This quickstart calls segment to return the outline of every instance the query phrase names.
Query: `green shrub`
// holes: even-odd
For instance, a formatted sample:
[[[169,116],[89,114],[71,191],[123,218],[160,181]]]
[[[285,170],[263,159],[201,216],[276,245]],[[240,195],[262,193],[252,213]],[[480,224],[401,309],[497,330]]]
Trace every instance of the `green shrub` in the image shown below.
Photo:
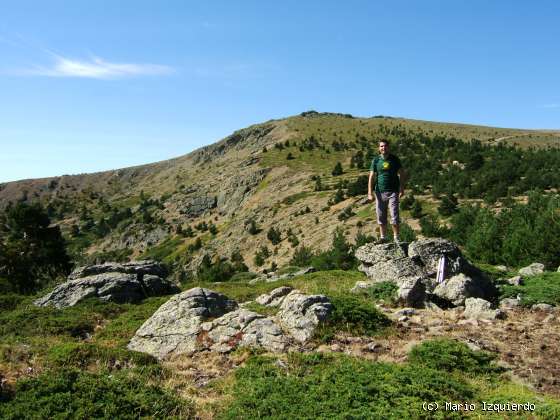
[[[525,306],[530,306],[539,303],[544,303],[557,306],[560,306],[560,273],[550,273],[524,278],[524,284],[519,286],[504,285],[501,289],[501,298],[521,296],[521,304]]]
[[[464,381],[450,376],[446,373],[421,366],[411,366],[371,362],[342,355],[328,355],[317,353],[308,354],[290,353],[287,364],[279,365],[274,358],[263,356],[253,356],[247,361],[246,365],[235,372],[235,382],[230,385],[234,399],[217,417],[223,419],[256,418],[285,418],[323,419],[340,418],[356,419],[367,418],[425,418],[427,413],[422,409],[422,403],[426,401],[449,401],[463,401],[474,396],[473,388]],[[434,413],[434,417],[449,418],[453,413]],[[456,418],[461,418],[458,412]]]
[[[366,289],[366,294],[375,300],[382,300],[389,303],[393,303],[397,301],[397,296],[398,286],[394,282],[386,281],[375,283],[370,287]]]
[[[301,267],[305,267],[310,265],[312,260],[314,256],[313,250],[309,247],[303,245],[296,249],[292,258],[289,263],[291,265]]]
[[[193,402],[183,400],[158,387],[149,385],[137,378],[129,378],[124,375],[93,374],[66,369],[64,370],[44,373],[37,378],[22,380],[17,383],[15,394],[6,402],[0,404],[0,417],[4,419],[13,419],[28,418],[31,414],[34,418],[113,419],[134,419],[147,417],[156,418],[174,417],[179,418],[194,418]]]
[[[352,252],[352,248],[346,240],[343,230],[339,227],[335,231],[333,237],[332,245],[330,250],[321,253],[313,257],[310,264],[318,271],[333,270],[337,269],[348,270],[356,265],[356,260]]]
[[[328,341],[332,339],[335,333],[341,331],[349,333],[353,335],[373,335],[388,327],[391,323],[389,319],[376,308],[373,302],[368,302],[355,296],[343,295],[331,296],[329,298],[334,307],[329,321],[317,329],[316,337],[321,341]]]
[[[412,349],[409,354],[409,362],[413,364],[420,364],[434,369],[443,370],[449,372],[458,371],[469,374],[489,374],[501,372],[503,369],[493,364],[495,356],[489,353],[481,351],[473,351],[465,344],[460,342],[448,339],[437,339],[423,342]]]

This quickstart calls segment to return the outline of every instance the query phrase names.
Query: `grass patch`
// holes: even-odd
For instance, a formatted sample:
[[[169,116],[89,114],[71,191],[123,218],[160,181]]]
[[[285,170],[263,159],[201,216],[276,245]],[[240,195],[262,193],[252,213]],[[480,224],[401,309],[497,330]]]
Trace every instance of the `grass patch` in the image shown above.
[[[115,368],[119,369],[124,367],[139,366],[143,366],[157,364],[157,359],[150,355],[120,348],[109,347],[93,343],[68,342],[51,347],[48,352],[47,357],[50,366],[57,367],[69,367],[83,369],[92,365],[101,366],[107,369]]]
[[[289,196],[285,198],[281,201],[281,203],[287,205],[291,205],[304,198],[309,195],[314,194],[311,192],[303,191]]]
[[[500,289],[501,294],[500,299],[518,296],[521,295],[521,304],[525,306],[530,306],[539,303],[544,303],[557,306],[560,306],[560,273],[548,272],[540,275],[524,278],[524,284],[519,286],[503,285]]]
[[[111,321],[95,334],[93,338],[95,342],[102,343],[114,346],[118,346],[125,347],[138,329],[147,319],[151,317],[158,308],[170,298],[170,296],[164,296],[162,297],[153,297],[145,299],[141,304],[130,304],[126,305],[126,310],[117,316],[110,320]]]
[[[60,371],[49,371],[36,378],[18,381],[14,394],[6,397],[4,402],[0,406],[0,417],[4,419],[37,418],[113,419],[162,418],[194,418],[194,410],[192,402],[180,399],[175,395],[156,386],[146,384],[140,377],[129,377],[125,374],[94,374],[65,369]]]
[[[421,366],[413,366],[379,363],[375,363],[343,355],[307,354],[291,353],[284,367],[278,364],[274,358],[263,356],[255,356],[249,359],[246,365],[235,372],[235,380],[230,391],[234,399],[217,417],[224,419],[253,418],[299,418],[303,419],[330,418],[419,418],[426,416],[421,404],[426,401],[458,401],[474,397],[474,389],[466,381],[451,376],[444,372]],[[434,413],[441,418],[448,417],[449,413]]]
[[[150,248],[143,254],[142,253],[141,259],[153,259],[158,261],[170,263],[179,256],[177,252],[183,244],[184,238],[177,236],[173,238],[168,238],[159,244]]]
[[[423,342],[412,349],[409,354],[409,362],[412,364],[422,365],[430,368],[452,372],[459,370],[462,373],[475,375],[478,374],[494,374],[502,372],[504,369],[493,364],[495,356],[489,353],[481,351],[473,351],[464,343],[448,339],[437,339]]]
[[[9,337],[19,340],[31,337],[58,336],[81,338],[93,332],[94,328],[104,319],[116,317],[120,313],[126,310],[124,305],[102,302],[93,298],[75,306],[63,309],[58,309],[50,307],[37,307],[33,305],[20,306],[13,310],[0,315],[0,335],[5,340]]]
[[[265,316],[274,316],[278,313],[279,309],[279,307],[271,307],[259,304],[260,303],[254,302],[249,302],[245,307],[245,309],[252,311]]]

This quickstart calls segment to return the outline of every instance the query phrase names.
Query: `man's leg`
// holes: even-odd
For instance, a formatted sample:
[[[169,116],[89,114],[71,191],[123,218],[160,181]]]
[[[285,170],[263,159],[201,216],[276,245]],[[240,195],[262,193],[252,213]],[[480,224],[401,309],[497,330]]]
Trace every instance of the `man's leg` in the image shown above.
[[[387,201],[383,199],[383,194],[376,191],[375,193],[376,199],[376,204],[377,224],[379,225],[381,238],[380,236],[381,241],[385,240],[387,236]]]
[[[389,208],[391,219],[391,224],[393,232],[394,241],[399,242],[400,225],[399,204],[399,197],[398,193],[392,193],[389,197],[388,204],[389,202]]]

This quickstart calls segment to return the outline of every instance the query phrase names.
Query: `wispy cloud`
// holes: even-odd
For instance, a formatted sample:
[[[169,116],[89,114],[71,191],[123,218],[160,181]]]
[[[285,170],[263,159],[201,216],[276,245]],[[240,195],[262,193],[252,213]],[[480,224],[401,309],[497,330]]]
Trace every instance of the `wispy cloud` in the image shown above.
[[[539,108],[544,108],[548,109],[555,108],[560,108],[560,103],[550,103],[548,104],[544,104],[539,106]]]
[[[174,68],[164,65],[129,63],[116,63],[108,61],[98,57],[93,57],[87,60],[80,60],[67,58],[60,55],[50,53],[54,59],[54,63],[50,67],[38,66],[31,69],[24,70],[19,73],[29,75],[55,77],[72,77],[102,79],[113,79],[137,76],[146,76],[165,75],[174,73]]]

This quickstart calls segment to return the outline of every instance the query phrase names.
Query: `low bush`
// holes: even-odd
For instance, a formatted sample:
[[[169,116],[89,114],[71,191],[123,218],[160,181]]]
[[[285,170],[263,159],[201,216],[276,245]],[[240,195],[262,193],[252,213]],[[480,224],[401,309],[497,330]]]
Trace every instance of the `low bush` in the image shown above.
[[[388,303],[392,303],[396,302],[397,298],[397,294],[398,286],[394,282],[386,281],[375,283],[370,287],[365,290],[368,296],[375,300],[382,300]]]
[[[525,306],[530,306],[539,303],[544,303],[557,306],[560,306],[560,273],[547,272],[541,275],[526,278],[523,285],[518,286],[504,285],[501,289],[501,298],[521,296],[521,304]]]
[[[278,364],[274,358],[263,356],[252,356],[245,365],[234,373],[236,381],[230,386],[234,399],[217,417],[223,419],[258,418],[421,418],[426,416],[421,404],[426,401],[457,401],[473,398],[473,389],[465,381],[451,377],[446,373],[422,366],[412,366],[371,362],[346,356],[327,355],[318,353],[308,354],[291,353],[286,364]],[[452,417],[454,413],[442,413],[441,417]]]
[[[342,331],[354,335],[373,335],[383,330],[391,324],[390,320],[376,308],[374,304],[354,296],[344,295],[331,295],[329,298],[334,307],[334,309],[328,322],[317,329],[316,337],[321,341],[325,342],[331,340],[334,336],[336,332]]]
[[[492,363],[496,356],[489,353],[481,351],[473,351],[465,344],[454,340],[446,339],[438,339],[423,342],[412,349],[409,354],[409,362],[413,364],[420,364],[434,369],[443,370],[449,372],[458,371],[469,374],[490,374],[502,372],[503,368],[498,367]]]
[[[194,410],[192,402],[181,399],[169,392],[155,386],[148,385],[142,380],[121,375],[94,374],[65,369],[54,372],[49,371],[36,378],[18,381],[14,394],[0,405],[0,418],[7,419],[33,418],[114,419],[134,419],[147,417],[156,418],[194,418]]]

